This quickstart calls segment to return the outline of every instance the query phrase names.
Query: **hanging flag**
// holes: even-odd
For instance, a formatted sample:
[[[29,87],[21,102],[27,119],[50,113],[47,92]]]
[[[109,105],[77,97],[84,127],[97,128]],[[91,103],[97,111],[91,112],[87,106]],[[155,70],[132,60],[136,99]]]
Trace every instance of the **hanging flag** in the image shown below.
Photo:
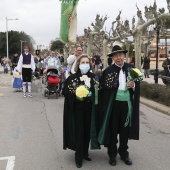
[[[77,29],[77,5],[79,0],[62,0],[61,7],[61,15],[60,32],[60,40],[64,43],[68,43],[72,44],[76,43]]]

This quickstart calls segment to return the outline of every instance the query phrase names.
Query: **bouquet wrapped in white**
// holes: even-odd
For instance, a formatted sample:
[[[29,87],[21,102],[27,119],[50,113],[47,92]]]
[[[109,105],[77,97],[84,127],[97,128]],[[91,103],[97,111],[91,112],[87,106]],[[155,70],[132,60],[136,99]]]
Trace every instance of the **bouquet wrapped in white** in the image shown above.
[[[135,68],[130,68],[130,72],[129,70],[127,80],[130,81],[142,81],[143,79],[143,74],[139,69]]]

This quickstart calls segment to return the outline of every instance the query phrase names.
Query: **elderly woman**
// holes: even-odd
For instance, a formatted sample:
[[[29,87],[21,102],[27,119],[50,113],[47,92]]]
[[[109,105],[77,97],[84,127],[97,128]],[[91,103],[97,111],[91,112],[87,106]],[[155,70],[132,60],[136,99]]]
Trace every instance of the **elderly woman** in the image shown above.
[[[96,128],[95,119],[96,121],[95,112],[95,104],[97,104],[97,98],[94,97],[97,96],[97,90],[98,83],[96,80],[96,76],[91,72],[90,72],[93,68],[90,58],[86,54],[82,54],[77,60],[75,68],[76,73],[70,76],[67,80],[64,91],[65,100],[64,107],[64,120],[63,124],[64,126],[63,131],[64,137],[63,141],[64,146],[63,147],[64,149],[68,148],[75,151],[75,162],[78,169],[82,166],[83,158],[87,161],[91,161],[88,151],[90,139],[91,141],[91,149],[98,149],[99,147],[97,140],[96,133]]]

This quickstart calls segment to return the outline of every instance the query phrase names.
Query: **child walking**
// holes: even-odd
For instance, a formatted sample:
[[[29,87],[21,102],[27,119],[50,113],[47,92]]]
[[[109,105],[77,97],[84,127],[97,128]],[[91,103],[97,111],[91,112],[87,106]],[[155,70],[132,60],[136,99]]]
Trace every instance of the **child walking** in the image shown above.
[[[20,92],[22,87],[22,83],[21,74],[20,76],[19,72],[16,71],[16,68],[14,68],[13,75],[14,80],[13,81],[13,88],[16,89],[16,92]]]

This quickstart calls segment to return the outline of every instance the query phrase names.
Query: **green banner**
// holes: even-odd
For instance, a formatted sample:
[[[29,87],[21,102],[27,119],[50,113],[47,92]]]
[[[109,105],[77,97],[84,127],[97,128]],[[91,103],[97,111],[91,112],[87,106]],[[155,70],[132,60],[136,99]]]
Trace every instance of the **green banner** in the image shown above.
[[[62,0],[61,7],[61,15],[60,32],[60,40],[64,43],[70,43],[72,44],[76,43],[77,29],[77,9],[78,0]]]

